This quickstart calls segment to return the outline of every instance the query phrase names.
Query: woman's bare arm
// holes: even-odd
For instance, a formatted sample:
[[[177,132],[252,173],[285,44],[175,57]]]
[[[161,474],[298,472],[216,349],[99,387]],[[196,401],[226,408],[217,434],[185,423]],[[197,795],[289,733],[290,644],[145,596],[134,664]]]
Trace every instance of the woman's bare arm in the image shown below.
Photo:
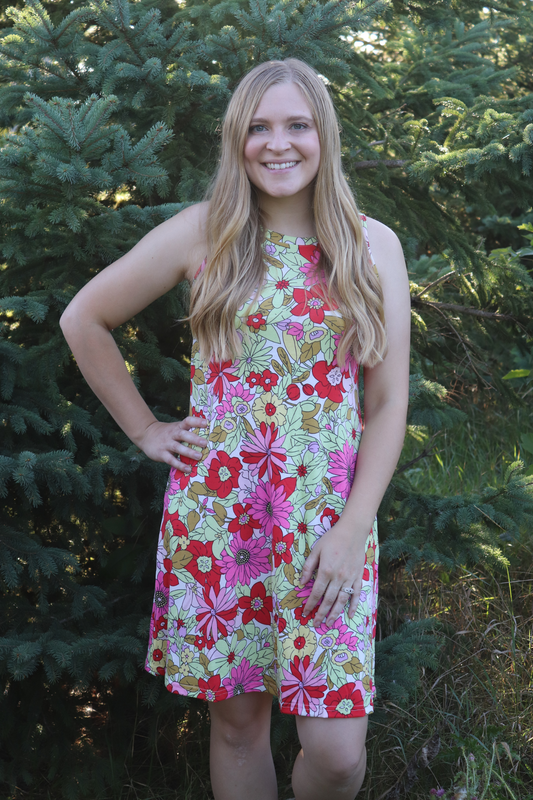
[[[205,203],[186,209],[150,232],[130,251],[97,275],[75,296],[61,317],[61,327],[85,379],[127,436],[150,457],[185,471],[191,470],[176,458],[175,453],[195,458],[199,457],[198,452],[179,442],[205,446],[205,440],[190,431],[190,427],[201,427],[201,421],[194,419],[170,424],[158,422],[138,392],[111,334],[114,328],[125,322],[186,278],[191,278],[205,254],[204,224],[206,211]]]

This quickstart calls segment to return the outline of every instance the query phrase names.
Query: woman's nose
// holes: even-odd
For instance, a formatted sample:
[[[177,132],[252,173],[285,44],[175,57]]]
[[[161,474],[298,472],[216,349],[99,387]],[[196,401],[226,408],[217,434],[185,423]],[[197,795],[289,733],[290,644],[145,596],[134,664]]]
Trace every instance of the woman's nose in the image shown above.
[[[266,148],[274,152],[282,152],[290,149],[291,145],[286,132],[284,129],[273,129]]]

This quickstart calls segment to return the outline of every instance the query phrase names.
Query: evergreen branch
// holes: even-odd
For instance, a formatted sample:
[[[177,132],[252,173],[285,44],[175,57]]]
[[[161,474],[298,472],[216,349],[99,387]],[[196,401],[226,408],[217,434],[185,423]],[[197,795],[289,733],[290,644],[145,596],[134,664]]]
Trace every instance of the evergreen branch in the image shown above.
[[[356,169],[367,169],[376,168],[380,166],[385,166],[389,168],[402,167],[409,163],[409,161],[404,159],[397,159],[383,160],[378,159],[374,160],[363,160],[355,162],[353,166]]]
[[[451,276],[457,273],[455,269],[441,276],[435,280],[425,287],[424,287],[422,291],[413,298],[412,297],[412,301],[417,300],[437,285],[441,283]]]
[[[438,431],[434,434],[433,434],[428,443],[425,447],[423,451],[417,456],[409,461],[397,467],[395,473],[396,475],[400,474],[408,469],[413,465],[419,461],[431,455],[432,456],[433,442],[436,437],[440,435],[440,431]]]
[[[431,307],[439,310],[441,309],[455,311],[466,314],[483,318],[509,320],[516,321],[515,317],[509,314],[505,314],[467,307],[458,304],[435,301],[420,300],[420,294],[410,299],[412,304]],[[425,289],[423,294],[429,289]]]

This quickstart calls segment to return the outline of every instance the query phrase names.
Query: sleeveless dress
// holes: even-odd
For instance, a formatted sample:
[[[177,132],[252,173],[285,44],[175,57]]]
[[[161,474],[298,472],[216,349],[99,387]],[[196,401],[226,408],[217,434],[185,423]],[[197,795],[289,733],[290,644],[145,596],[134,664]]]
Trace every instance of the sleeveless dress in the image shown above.
[[[243,344],[239,360],[205,364],[200,361],[198,343],[193,341],[191,365],[191,414],[208,419],[209,427],[197,432],[209,439],[200,462],[190,460],[191,474],[170,470],[157,553],[156,581],[146,670],[163,677],[168,691],[215,702],[246,692],[268,692],[277,697],[283,713],[321,717],[358,717],[372,712],[374,696],[374,646],[378,581],[378,546],[376,521],[367,536],[361,596],[354,619],[347,618],[348,605],[331,628],[310,626],[318,607],[305,617],[302,610],[314,581],[300,588],[298,578],[313,544],[339,519],[353,482],[362,423],[358,399],[358,366],[352,359],[341,369],[336,360],[337,345],[345,324],[338,309],[327,304],[318,291],[315,270],[319,255],[317,241],[267,232],[264,247],[267,277],[251,307],[252,298],[240,308],[235,321]]]

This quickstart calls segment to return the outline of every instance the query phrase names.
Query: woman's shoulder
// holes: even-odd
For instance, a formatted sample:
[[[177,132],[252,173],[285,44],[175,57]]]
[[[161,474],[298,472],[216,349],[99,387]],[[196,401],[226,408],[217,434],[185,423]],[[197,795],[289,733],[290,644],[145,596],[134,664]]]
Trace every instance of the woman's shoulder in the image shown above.
[[[369,247],[375,264],[381,277],[393,273],[405,273],[405,263],[400,240],[394,231],[386,225],[377,220],[370,217],[366,217],[366,224]]]
[[[187,262],[187,279],[192,280],[199,266],[204,259],[207,251],[207,221],[209,210],[209,202],[202,202],[188,206],[173,217],[169,222],[174,228],[176,244],[181,251],[181,257]]]
[[[362,214],[362,218],[366,221],[366,226],[371,246],[375,244],[376,247],[383,246],[395,247],[399,246],[401,247],[398,237],[394,231],[386,225],[378,220]]]

